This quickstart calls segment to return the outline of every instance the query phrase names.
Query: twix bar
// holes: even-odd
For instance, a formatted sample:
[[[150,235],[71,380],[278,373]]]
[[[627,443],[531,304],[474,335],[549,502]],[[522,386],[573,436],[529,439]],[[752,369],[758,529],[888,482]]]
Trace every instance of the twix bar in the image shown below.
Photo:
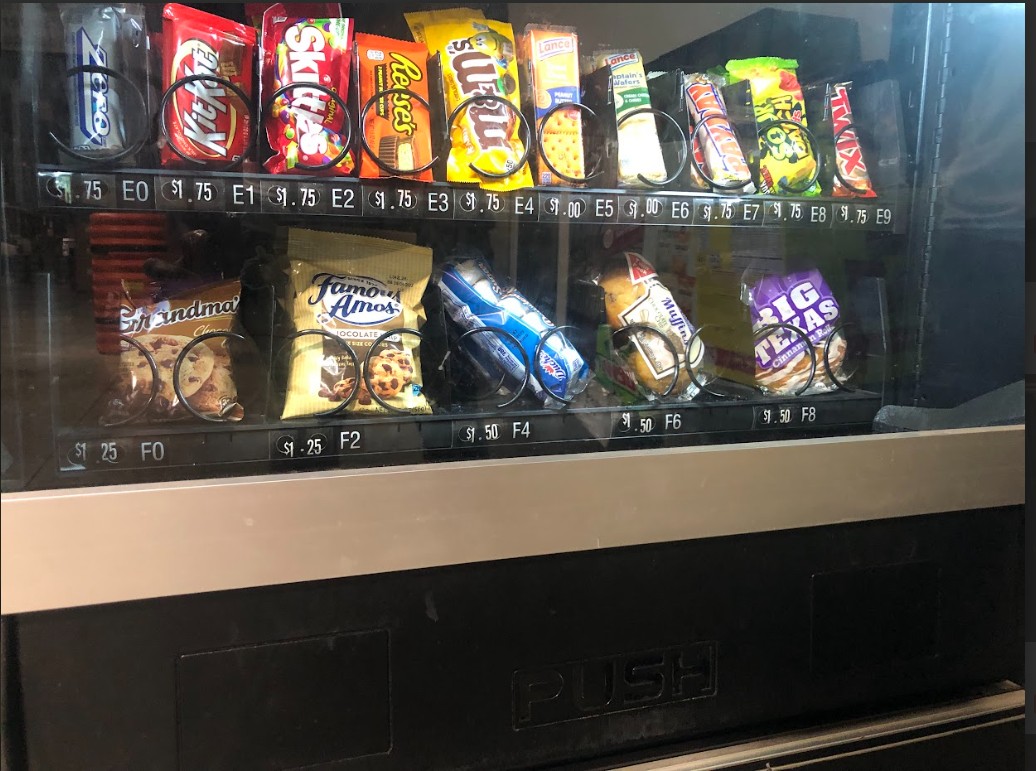
[[[876,197],[864,160],[862,150],[853,123],[853,118],[848,93],[851,86],[851,82],[843,82],[829,85],[827,94],[828,106],[835,144],[835,162],[839,173],[834,175],[832,194],[837,197],[854,197],[867,198]],[[848,186],[839,178],[839,174],[850,185]]]

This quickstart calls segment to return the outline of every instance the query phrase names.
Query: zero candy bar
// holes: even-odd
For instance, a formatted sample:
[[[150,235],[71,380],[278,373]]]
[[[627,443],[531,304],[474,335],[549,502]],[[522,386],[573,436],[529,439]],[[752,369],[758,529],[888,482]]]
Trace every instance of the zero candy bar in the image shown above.
[[[835,162],[839,172],[855,190],[848,187],[840,180],[837,174],[833,176],[833,187],[832,194],[837,197],[852,197],[869,198],[876,197],[864,160],[862,150],[853,123],[853,118],[849,100],[850,82],[829,84],[827,91],[827,102],[835,143]]]
[[[350,175],[355,166],[351,150],[342,155],[348,137],[345,125],[348,115],[330,94],[318,88],[307,88],[305,84],[315,84],[329,89],[346,102],[348,92],[353,26],[352,20],[345,18],[307,18],[297,16],[298,8],[277,3],[266,10],[262,35],[262,63],[261,100],[264,106],[274,92],[288,84],[300,84],[278,96],[264,118],[267,139],[275,154],[263,164],[270,172],[339,175]]]
[[[65,33],[65,50],[68,67],[99,66],[121,72],[125,71],[123,59],[130,32],[129,25],[142,23],[143,9],[139,4],[121,6],[90,4],[62,4],[60,13]],[[120,97],[120,88],[106,73],[80,72],[67,79],[70,110],[71,148],[81,153],[96,154],[100,157],[123,150],[126,141],[125,124]]]
[[[447,10],[404,14],[415,40],[426,45],[430,54],[441,54],[444,97],[448,114],[471,97],[494,96],[498,98],[469,103],[459,114],[450,130],[451,148],[447,163],[447,182],[479,183],[485,189],[501,191],[532,186],[532,176],[527,164],[517,165],[525,153],[520,134],[520,97],[514,38],[510,23],[485,19],[480,11],[460,8]],[[497,177],[479,174],[476,168],[494,175],[505,175]]]
[[[726,108],[715,78],[707,74],[693,73],[684,76],[684,92],[693,123],[694,153],[699,163],[704,160],[704,169],[715,182],[726,190],[743,183],[743,187],[737,188],[740,193],[747,194],[755,192],[751,174],[738,140],[727,117]],[[699,126],[704,120],[705,126]]]
[[[167,4],[163,11],[163,88],[167,93],[172,85],[183,78],[203,74],[211,74],[225,79],[241,89],[248,99],[243,105],[240,97],[217,81],[196,80],[180,85],[170,97],[165,109],[169,136],[161,151],[162,165],[184,165],[185,161],[175,153],[170,144],[190,160],[219,167],[240,159],[246,151],[253,128],[252,108],[254,61],[256,34],[253,28],[180,4]]]
[[[796,123],[808,129],[803,93],[795,73],[798,64],[796,60],[771,57],[728,61],[726,67],[732,82],[749,80],[756,126],[769,126],[759,137],[760,160],[759,167],[760,192],[771,194],[815,196],[821,193],[820,183],[816,181],[804,190],[800,190],[815,174],[819,160],[809,138]]]
[[[385,165],[407,172],[427,165],[432,157],[430,117],[428,108],[408,93],[396,92],[379,97],[366,114],[364,130],[368,143]],[[393,88],[407,89],[427,101],[429,97],[427,67],[428,52],[423,44],[358,33],[355,37],[359,70],[359,102],[361,107],[378,92]],[[364,150],[360,162],[360,177],[371,178],[392,176],[391,172],[379,166]],[[431,168],[416,174],[400,174],[406,178],[432,182]]]

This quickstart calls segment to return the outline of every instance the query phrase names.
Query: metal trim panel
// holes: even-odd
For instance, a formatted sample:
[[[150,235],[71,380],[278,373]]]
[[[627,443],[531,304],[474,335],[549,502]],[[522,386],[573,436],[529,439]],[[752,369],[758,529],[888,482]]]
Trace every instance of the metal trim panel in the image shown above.
[[[1011,690],[958,703],[943,705],[839,725],[771,737],[738,745],[665,759],[617,767],[615,771],[720,771],[727,768],[742,768],[745,764],[766,763],[759,769],[776,771],[814,765],[817,761],[772,765],[769,761],[781,755],[828,750],[825,760],[832,761],[839,757],[839,747],[863,740],[885,739],[883,743],[863,750],[847,751],[845,756],[878,751],[906,743],[935,740],[959,731],[979,730],[1003,723],[1024,720],[1025,692],[1016,687]],[[924,729],[928,734],[903,739],[905,733]],[[961,721],[981,721],[967,726],[958,726]]]
[[[0,508],[0,610],[5,614],[520,557],[1020,504],[1024,501],[1024,426],[900,434],[471,462],[12,494],[3,496]]]

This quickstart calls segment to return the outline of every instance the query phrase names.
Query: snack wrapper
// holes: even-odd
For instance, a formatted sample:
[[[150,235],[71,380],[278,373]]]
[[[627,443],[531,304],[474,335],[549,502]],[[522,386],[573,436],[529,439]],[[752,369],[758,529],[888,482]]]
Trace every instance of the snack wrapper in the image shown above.
[[[183,292],[156,303],[136,307],[126,302],[120,309],[120,333],[132,339],[148,352],[157,369],[159,385],[147,412],[148,416],[159,421],[195,419],[179,401],[173,386],[173,374],[177,360],[192,340],[205,333],[229,330],[235,320],[240,300],[240,281],[230,280]],[[205,415],[230,421],[242,420],[244,412],[238,401],[227,338],[216,337],[196,344],[182,358],[179,377],[180,392],[195,410]],[[153,374],[147,357],[136,347],[122,340],[118,372],[107,404],[106,419],[117,420],[133,415],[150,396],[153,386]]]
[[[431,129],[429,109],[407,93],[392,93],[379,98],[367,113],[365,131],[368,143],[384,164],[401,171],[412,171],[427,165],[432,159]],[[359,102],[361,107],[377,92],[392,88],[407,89],[428,101],[429,96],[427,50],[423,44],[358,33],[355,38],[359,70]],[[379,166],[367,152],[363,151],[360,164],[360,177],[369,178],[396,176],[432,182],[432,172],[430,168],[415,174],[395,174]]]
[[[727,117],[727,111],[719,88],[722,84],[717,77],[700,73],[684,75],[684,93],[691,118],[694,141],[693,152],[697,160],[713,180],[728,189],[743,183],[743,187],[736,188],[741,195],[755,193],[750,171],[737,137]],[[704,120],[705,126],[699,126]]]
[[[298,18],[337,18],[341,16],[341,3],[291,3],[291,14]],[[245,15],[251,25],[256,29],[257,33],[261,35],[264,15],[271,3],[244,3]]]
[[[261,101],[264,105],[276,90],[288,84],[300,84],[277,97],[264,119],[267,138],[275,154],[263,164],[271,173],[295,173],[338,176],[350,175],[355,167],[352,151],[345,152],[347,114],[327,92],[304,86],[309,82],[331,89],[347,103],[353,30],[352,20],[345,18],[308,18],[295,16],[299,9],[277,3],[266,10],[263,24]]]
[[[782,275],[770,275],[761,279],[750,288],[749,308],[754,333],[772,324],[787,323],[804,332],[814,349],[817,364],[813,379],[806,393],[829,391],[837,387],[827,375],[823,360],[826,341],[840,324],[840,307],[818,269]],[[795,394],[802,388],[810,374],[811,363],[806,342],[795,332],[781,328],[755,341],[755,382],[766,393]],[[829,348],[829,367],[840,378],[847,351],[845,337],[838,331]]]
[[[620,258],[613,261],[595,281],[603,290],[607,323],[613,332],[630,325],[643,324],[653,328],[670,340],[677,353],[675,362],[672,352],[659,335],[636,329],[629,333],[632,348],[625,361],[644,394],[653,399],[661,396],[673,381],[674,369],[679,367],[670,397],[694,398],[698,390],[691,380],[686,368],[687,347],[695,330],[668,289],[659,279],[655,268],[642,256],[633,252],[624,252]],[[697,367],[705,355],[700,339],[691,348],[692,366]]]
[[[402,328],[421,329],[426,318],[421,299],[431,275],[432,254],[430,249],[382,239],[290,228],[288,237],[292,313],[296,330],[322,330],[350,345],[361,369],[375,339],[392,330]],[[386,414],[390,412],[373,398],[366,381],[340,345],[316,334],[297,337],[292,346],[288,383],[282,419],[302,417],[334,409],[349,398],[347,413]],[[418,339],[405,334],[379,347],[369,364],[367,381],[380,398],[396,409],[421,414],[432,412],[423,390]]]
[[[440,54],[442,66],[444,98],[448,114],[465,100],[477,95],[495,95],[500,99],[472,103],[459,114],[450,131],[451,149],[447,163],[447,182],[478,183],[485,189],[503,191],[532,186],[532,176],[527,164],[516,167],[525,151],[521,138],[518,111],[521,105],[514,37],[510,24],[487,19],[478,11],[460,8],[440,11],[408,13],[404,15],[416,41],[425,44],[430,54]],[[493,174],[508,174],[499,178],[480,175],[471,165]],[[507,102],[515,108],[511,109],[499,102]]]
[[[126,72],[124,59],[127,53],[140,49],[140,57],[144,59],[143,7],[139,4],[113,5],[87,4],[60,4],[60,14],[64,29],[66,61],[69,68],[84,66],[102,66],[120,72]],[[70,114],[70,147],[77,152],[103,157],[125,149],[127,126],[120,95],[124,89],[106,74],[81,72],[67,79]]]
[[[513,342],[502,336],[486,333],[471,336],[472,348],[490,359],[516,380],[523,379],[526,360],[531,368],[529,386],[539,400],[549,406],[552,394],[568,401],[586,389],[591,376],[589,367],[563,333],[552,334],[543,344],[537,362],[535,357],[540,341],[556,326],[515,289],[504,289],[496,282],[488,265],[481,259],[453,261],[444,267],[437,280],[442,293],[444,305],[451,318],[464,330],[487,327],[495,327],[513,335],[519,342],[526,359],[517,351]]]
[[[753,59],[727,61],[726,69],[732,82],[749,80],[756,125],[762,127],[773,121],[782,120],[796,121],[808,129],[803,93],[795,73],[798,64],[796,60],[771,57],[761,57]],[[817,196],[822,191],[818,180],[803,191],[798,191],[815,173],[819,160],[816,155],[817,150],[799,127],[789,123],[772,123],[759,137],[760,160],[759,167],[759,185],[761,192],[768,194]]]
[[[827,91],[827,103],[835,144],[835,162],[839,172],[855,190],[848,187],[840,180],[837,174],[833,175],[832,194],[836,197],[847,197],[870,198],[876,197],[864,160],[862,150],[853,123],[853,118],[849,100],[850,82],[829,84]]]
[[[203,165],[223,166],[242,157],[248,146],[253,126],[252,114],[254,62],[256,35],[254,28],[179,4],[167,4],[163,11],[163,89],[167,91],[174,82],[189,75],[211,74],[224,78],[241,89],[247,97],[248,104],[242,104],[240,98],[222,84],[215,81],[200,80],[185,84],[176,90],[167,106],[168,143],[161,148],[161,161],[166,166]],[[174,145],[184,155],[198,163],[185,162],[169,146]]]
[[[624,187],[650,187],[639,176],[657,183],[665,181],[667,174],[654,118],[652,114],[641,114],[627,119],[618,128],[618,184]],[[637,50],[600,51],[595,55],[596,67],[609,67],[611,74],[611,86],[617,122],[622,121],[626,115],[638,109],[651,107],[642,57]]]
[[[573,28],[551,27],[529,24],[521,40],[522,59],[527,69],[535,120],[535,131],[539,132],[545,114],[559,104],[580,102],[578,38]],[[570,178],[582,179],[584,175],[584,156],[582,132],[582,117],[577,107],[556,111],[544,128],[542,146],[537,148],[536,183],[540,185],[567,186],[575,184],[553,173],[543,159],[545,154],[554,167]]]

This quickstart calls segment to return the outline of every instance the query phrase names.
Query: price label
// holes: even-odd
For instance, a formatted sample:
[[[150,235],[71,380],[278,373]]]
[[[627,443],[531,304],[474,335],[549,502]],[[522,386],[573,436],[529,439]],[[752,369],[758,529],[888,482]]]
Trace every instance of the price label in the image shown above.
[[[644,211],[643,200],[640,196],[634,195],[619,195],[617,199],[618,219],[618,224],[641,224],[644,220]]]
[[[695,199],[690,196],[678,196],[674,195],[667,197],[667,223],[674,225],[690,225],[694,223],[695,205]]]
[[[165,210],[189,210],[193,208],[193,200],[190,194],[191,188],[191,178],[182,176],[157,176],[155,182],[158,208]]]
[[[575,222],[588,221],[590,218],[591,205],[589,199],[575,193],[571,193],[562,201],[560,219],[564,221]]]
[[[154,181],[152,176],[132,175],[123,175],[118,178],[116,185],[116,196],[118,208],[126,210],[153,210],[156,205]]]
[[[510,420],[502,419],[470,422],[466,421],[454,423],[454,436],[458,446],[470,446],[500,444],[519,444],[535,441],[534,422],[527,418]]]
[[[275,213],[292,211],[296,205],[294,184],[284,180],[269,181],[264,179],[261,184],[261,211]]]
[[[227,212],[244,213],[252,212],[256,213],[261,211],[261,201],[262,193],[261,182],[254,178],[247,178],[236,180],[229,180],[226,185],[225,196],[225,204]]]
[[[645,224],[665,224],[669,215],[669,208],[666,196],[658,195],[644,195],[642,204],[644,213],[643,220]]]
[[[746,198],[744,199],[738,199],[735,205],[735,211],[734,224],[742,226],[753,226],[762,225],[764,220],[764,207],[762,203],[758,201]]]
[[[769,226],[783,225],[786,221],[788,212],[787,207],[787,202],[780,200],[775,200],[771,199],[762,201],[763,219],[763,224]]]
[[[332,182],[326,184],[324,190],[327,203],[327,213],[342,216],[362,216],[362,209],[360,191],[360,186],[355,183]]]
[[[110,175],[90,174],[76,174],[73,179],[73,191],[76,203],[83,206],[102,208],[113,208],[116,200],[115,192],[116,188],[114,177]]]
[[[785,210],[784,223],[790,226],[804,226],[808,224],[809,216],[809,206],[798,201],[787,201],[783,203]]]
[[[635,411],[623,411],[615,416],[613,421],[612,438],[625,438],[658,435],[662,433],[666,422],[662,413]]]
[[[341,429],[337,431],[337,440],[335,449],[338,454],[349,454],[363,452],[365,446],[364,437],[364,433],[362,429],[349,428],[345,429]]]
[[[563,213],[567,202],[567,196],[562,193],[552,191],[540,192],[538,203],[540,215],[539,216],[540,221],[551,222],[557,222],[563,217]]]
[[[817,229],[828,228],[832,227],[833,209],[834,205],[827,203],[810,203],[803,205],[807,212],[806,220],[802,224],[807,227]]]
[[[323,184],[311,182],[299,182],[296,187],[295,195],[296,211],[301,214],[326,214],[328,209],[327,190]]]
[[[894,215],[894,211],[891,207],[883,205],[878,205],[873,208],[873,219],[871,227],[872,229],[884,231],[891,231],[895,228]]]
[[[94,444],[92,459],[94,467],[111,468],[132,464],[132,457],[129,452],[129,443],[119,440],[103,440]]]
[[[300,456],[298,440],[295,435],[290,433],[282,434],[275,433],[271,435],[271,453],[273,458],[288,459],[294,458]]]
[[[617,195],[604,193],[582,194],[583,199],[587,204],[587,217],[589,221],[605,224],[617,223],[619,216],[619,201]]]
[[[220,212],[225,211],[224,181],[219,178],[196,178],[189,178],[188,202],[195,211]]]
[[[449,189],[432,189],[426,188],[424,192],[425,202],[425,210],[428,217],[439,219],[452,219],[454,215],[454,206],[453,197]]]
[[[455,191],[454,210],[456,219],[467,220],[505,220],[513,217],[509,208],[514,204],[504,194],[492,191],[468,189]]]
[[[511,212],[514,217],[520,221],[536,221],[538,216],[537,205],[537,198],[535,193],[518,191],[511,196]]]
[[[42,206],[70,206],[74,204],[73,181],[71,173],[63,172],[39,173],[37,177],[39,195]]]
[[[739,199],[729,198],[710,198],[697,202],[695,209],[695,224],[717,226],[724,226],[736,223],[740,203]]]
[[[297,457],[313,458],[331,454],[332,447],[328,440],[327,434],[320,432],[310,433],[299,439],[297,449]]]
[[[819,412],[816,405],[797,403],[795,404],[784,404],[762,405],[754,407],[754,426],[758,428],[785,428],[795,426],[806,426],[816,424],[819,418]]]

